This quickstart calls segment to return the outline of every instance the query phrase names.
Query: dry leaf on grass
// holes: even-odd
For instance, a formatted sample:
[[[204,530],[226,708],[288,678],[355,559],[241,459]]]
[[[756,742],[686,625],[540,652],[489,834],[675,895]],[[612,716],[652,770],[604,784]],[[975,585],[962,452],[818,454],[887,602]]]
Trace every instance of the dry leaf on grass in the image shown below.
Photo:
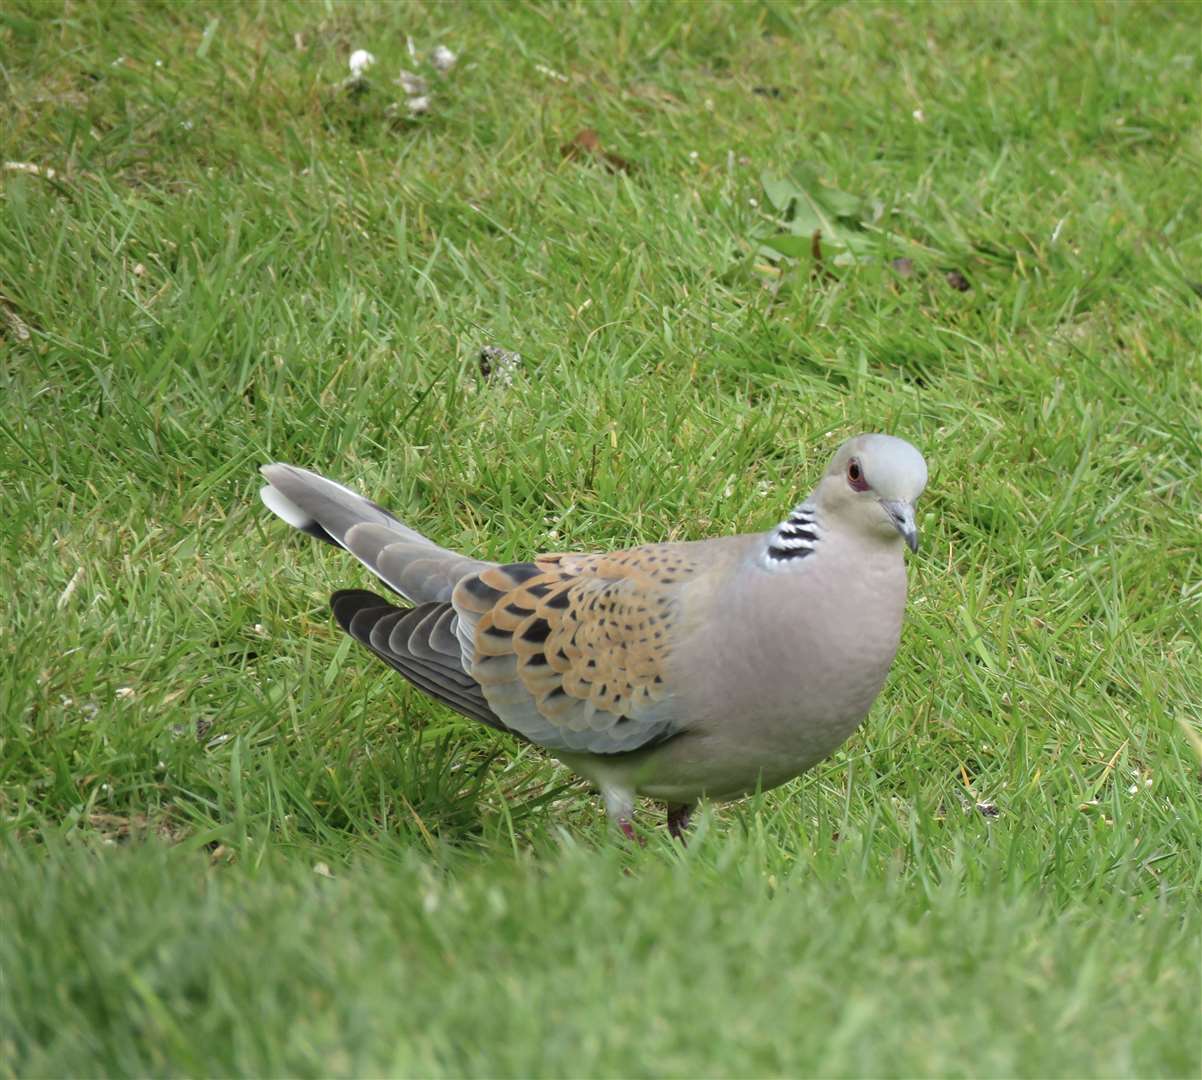
[[[633,172],[635,165],[618,155],[604,149],[595,129],[588,128],[580,130],[571,141],[561,146],[561,154],[565,160],[577,160],[587,158],[594,158],[600,160],[610,172]]]
[[[965,276],[961,271],[953,269],[945,273],[946,280],[951,287],[960,292],[965,292],[971,290],[971,285]]]
[[[2,299],[0,299],[0,313],[3,317],[4,322],[18,341],[29,341],[31,337],[31,331],[19,314]]]
[[[107,843],[121,843],[131,840],[142,840],[152,835],[170,843],[178,842],[186,836],[189,831],[182,825],[171,821],[169,810],[153,821],[147,815],[140,813],[129,815],[93,811],[87,818],[88,825]]]

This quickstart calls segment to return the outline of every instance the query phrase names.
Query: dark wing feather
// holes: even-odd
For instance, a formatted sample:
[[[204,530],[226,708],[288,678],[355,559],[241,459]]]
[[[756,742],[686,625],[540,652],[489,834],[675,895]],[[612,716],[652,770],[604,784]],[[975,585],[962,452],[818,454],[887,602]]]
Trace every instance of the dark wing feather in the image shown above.
[[[501,721],[489,706],[478,683],[463,670],[458,641],[451,624],[456,615],[449,603],[428,603],[409,608],[399,608],[376,594],[363,590],[337,591],[331,598],[331,609],[336,619],[345,631],[397,670],[420,689],[464,715],[495,729],[517,735]]]

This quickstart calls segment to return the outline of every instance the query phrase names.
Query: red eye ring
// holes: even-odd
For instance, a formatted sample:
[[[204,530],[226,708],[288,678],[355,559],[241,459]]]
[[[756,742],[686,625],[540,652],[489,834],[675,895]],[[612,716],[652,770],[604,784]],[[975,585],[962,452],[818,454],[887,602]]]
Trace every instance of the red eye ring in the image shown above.
[[[864,476],[862,467],[857,459],[853,458],[849,462],[847,468],[847,477],[849,485],[853,490],[861,492],[869,489],[869,484]]]

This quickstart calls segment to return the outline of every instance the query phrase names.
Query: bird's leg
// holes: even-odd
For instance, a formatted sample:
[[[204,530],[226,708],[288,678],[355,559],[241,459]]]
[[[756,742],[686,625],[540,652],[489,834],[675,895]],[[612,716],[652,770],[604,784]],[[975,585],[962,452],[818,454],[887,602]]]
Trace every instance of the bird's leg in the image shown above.
[[[693,806],[688,804],[675,804],[669,803],[667,807],[667,825],[670,835],[675,839],[680,840],[682,844],[687,844],[686,834]]]
[[[603,786],[601,792],[610,821],[617,826],[627,839],[642,846],[645,841],[636,834],[633,824],[634,800],[634,792],[623,787]]]
[[[627,839],[641,846],[645,846],[645,842],[644,838],[638,835],[635,830],[632,821],[626,818],[618,820],[619,828]]]

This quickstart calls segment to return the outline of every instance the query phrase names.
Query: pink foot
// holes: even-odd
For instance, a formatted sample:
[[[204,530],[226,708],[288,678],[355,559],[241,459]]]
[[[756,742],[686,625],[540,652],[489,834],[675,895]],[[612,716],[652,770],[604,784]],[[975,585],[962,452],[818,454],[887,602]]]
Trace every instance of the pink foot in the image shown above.
[[[619,820],[619,827],[627,839],[641,846],[645,846],[645,840],[635,832],[632,822],[629,819],[623,818]]]

